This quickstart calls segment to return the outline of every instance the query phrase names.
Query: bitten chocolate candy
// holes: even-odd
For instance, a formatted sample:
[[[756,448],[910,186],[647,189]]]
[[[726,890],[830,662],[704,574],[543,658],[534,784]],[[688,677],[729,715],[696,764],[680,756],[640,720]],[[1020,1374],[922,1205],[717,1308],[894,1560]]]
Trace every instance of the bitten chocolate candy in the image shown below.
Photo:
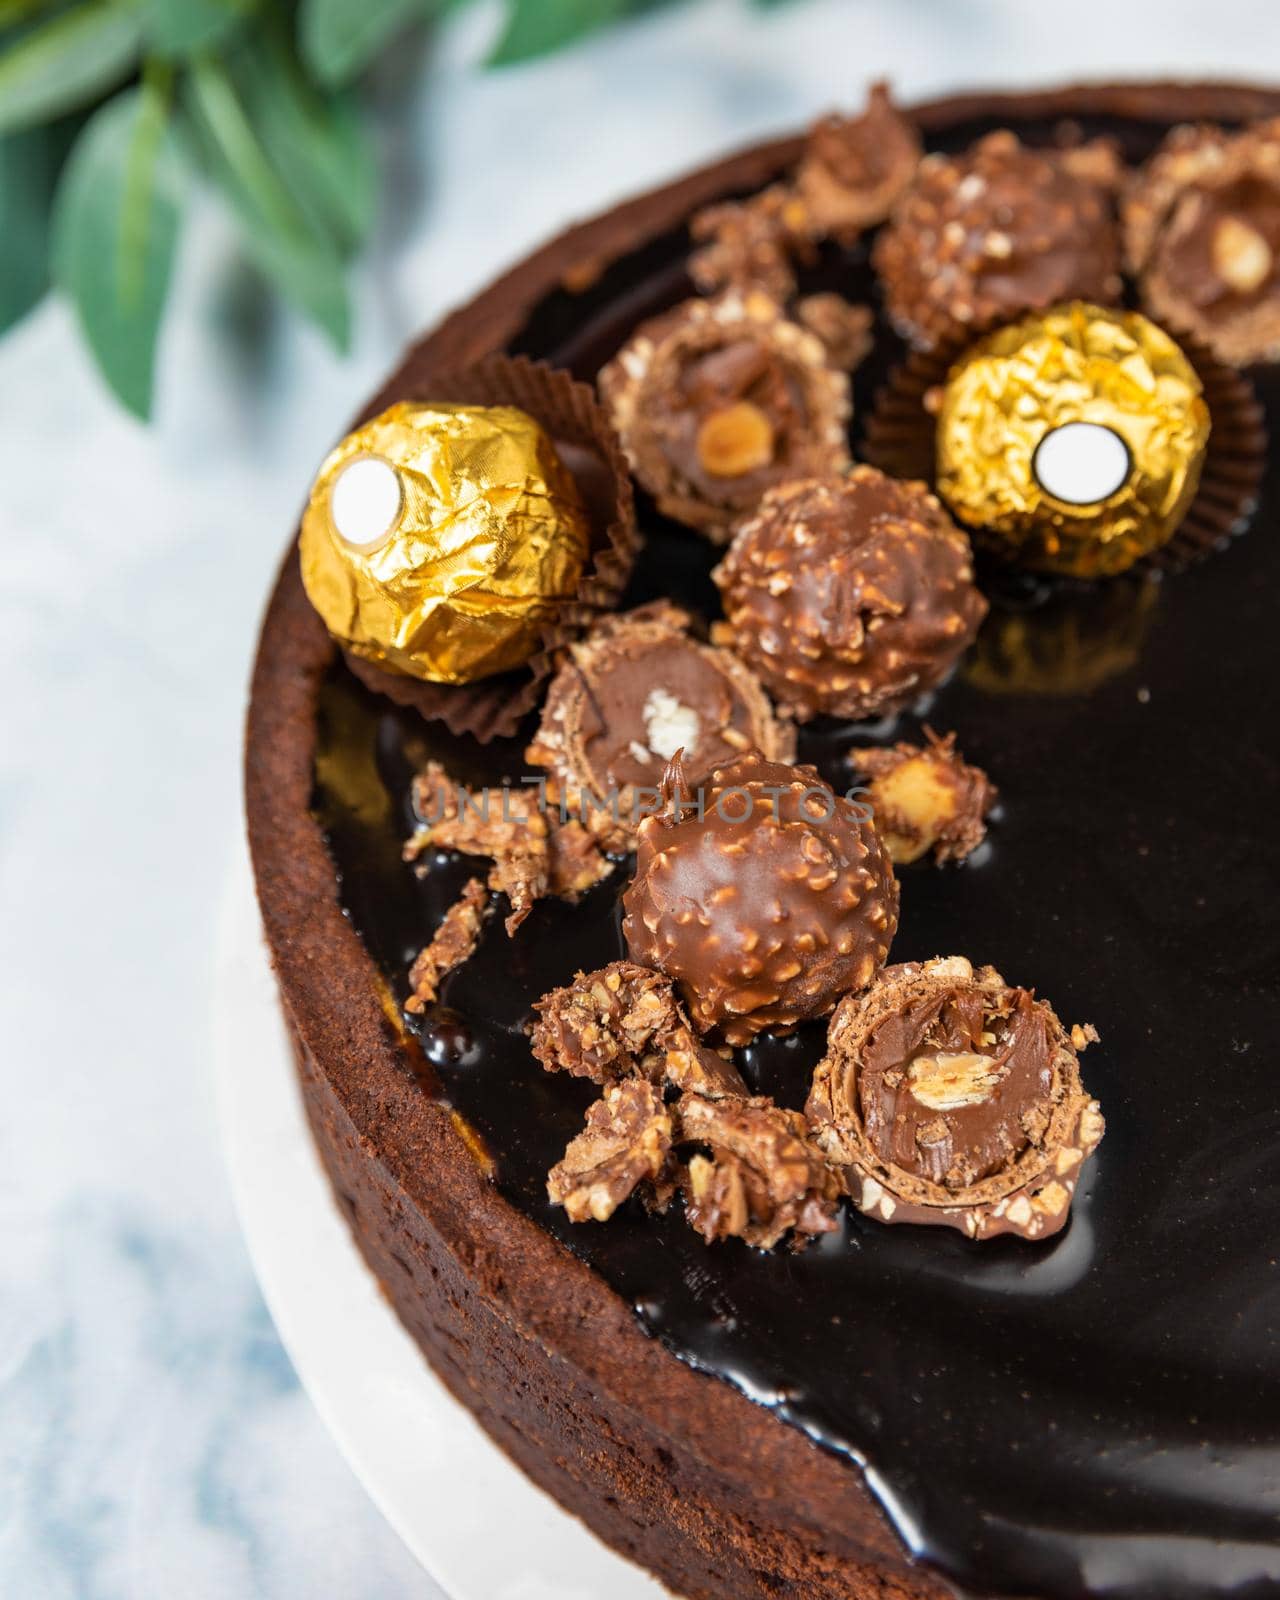
[[[895,865],[914,863],[931,852],[937,864],[963,860],[981,844],[986,835],[985,818],[997,800],[997,791],[982,770],[966,763],[956,748],[955,733],[940,737],[926,726],[924,746],[902,741],[891,747],[856,747],[849,752],[850,763],[867,782],[867,794],[883,844]]]
[[[1133,182],[1122,207],[1126,264],[1139,280],[1145,305],[1155,317],[1202,340],[1223,361],[1236,366],[1280,359],[1280,117],[1233,133],[1207,125],[1175,128]]]
[[[864,112],[854,117],[828,116],[816,123],[810,131],[795,181],[812,233],[852,241],[864,229],[883,220],[916,171],[923,150],[915,126],[894,106],[886,83],[872,84]]]
[[[770,759],[789,760],[794,754],[794,733],[790,723],[777,717],[755,675],[730,652],[701,642],[689,634],[691,618],[674,606],[661,601],[604,621],[572,651],[550,686],[538,732],[526,753],[528,760],[549,770],[551,798],[575,814],[611,848],[629,848],[643,811],[644,790],[654,795],[667,763],[677,750],[683,751],[686,776],[692,780],[754,747]]]
[[[988,607],[974,584],[969,542],[924,485],[891,479],[874,468],[859,465],[845,478],[796,480],[769,491],[757,511],[738,525],[731,548],[715,572],[726,614],[723,636],[781,702],[803,720],[819,712],[857,719],[899,708],[942,680],[973,638]]]
[[[898,330],[914,344],[928,348],[959,328],[981,328],[994,322],[1071,297],[1111,300],[1120,295],[1119,244],[1112,194],[1120,179],[1120,164],[1110,145],[1101,141],[1066,151],[1025,148],[1012,132],[1000,131],[983,138],[962,156],[932,154],[923,160],[876,242],[873,261],[882,280],[888,312]]]
[[[937,422],[937,478],[939,494],[962,521],[987,533],[1003,552],[1029,567],[1086,577],[1118,574],[1171,538],[1195,495],[1211,425],[1197,373],[1175,342],[1143,315],[1074,301],[998,330],[976,344],[950,372]]]
[[[1094,1151],[1105,1129],[1099,1108],[1081,1086],[1077,1054],[1095,1035],[1089,1027],[1064,1028],[1051,1008],[1027,990],[1008,986],[997,972],[958,957],[889,967],[866,993],[846,998],[831,1021],[827,1054],[815,1072],[806,1112],[819,1146],[841,1168],[854,1205],[879,1220],[949,1226],[978,1239],[1011,1232],[1032,1240],[1047,1237],[1064,1227],[1084,1160]]]
[[[786,318],[767,294],[755,292],[687,302],[640,326],[599,376],[600,391],[636,477],[666,514],[722,542],[734,517],[757,502],[766,489],[784,478],[843,469],[848,463],[846,429],[851,410],[848,376],[832,368],[821,339]]]
[[[675,980],[695,1026],[739,1045],[765,1029],[783,1032],[831,1010],[841,996],[868,985],[884,961],[897,926],[898,887],[872,822],[858,804],[838,795],[811,768],[783,765],[753,754],[715,771],[695,793],[686,789],[679,771],[669,773],[667,808],[640,825],[635,876],[624,896],[624,936],[633,961],[665,972]]]

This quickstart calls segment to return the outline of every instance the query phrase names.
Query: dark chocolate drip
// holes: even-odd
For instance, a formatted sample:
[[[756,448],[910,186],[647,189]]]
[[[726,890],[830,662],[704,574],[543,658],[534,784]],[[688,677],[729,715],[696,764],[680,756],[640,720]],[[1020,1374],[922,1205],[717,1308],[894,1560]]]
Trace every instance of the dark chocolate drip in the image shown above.
[[[1195,1600],[1280,1594],[1280,1095],[1274,1057],[1280,1029],[1276,594],[1280,594],[1280,471],[1271,471],[1253,533],[1201,568],[1154,586],[1123,581],[1095,590],[981,578],[994,607],[975,657],[932,698],[927,716],[993,776],[1004,802],[987,847],[962,869],[904,868],[896,961],[962,953],[1045,995],[1067,1021],[1092,1020],[1104,1037],[1082,1065],[1109,1125],[1064,1234],[1038,1247],[1007,1238],[977,1245],[947,1231],[883,1226],[855,1214],[800,1256],[703,1243],[679,1217],[626,1208],[607,1225],[572,1225],[546,1201],[545,1174],[579,1126],[594,1086],[536,1066],[523,1031],[539,994],[623,953],[617,923],[623,869],[575,907],[543,901],[509,943],[495,917],[474,957],[446,983],[444,1005],[418,1024],[441,1090],[485,1141],[502,1191],[602,1275],[676,1355],[772,1407],[823,1446],[858,1462],[909,1546],[974,1591],[1132,1600]],[[410,775],[428,751],[470,783],[522,770],[520,740],[476,748],[374,698],[339,667],[324,692],[317,798],[352,919],[399,996],[411,960],[474,867],[444,856],[421,878],[401,861]],[[613,269],[585,296],[552,295],[526,329],[522,347],[590,376],[634,322],[680,296],[679,236]],[[712,548],[648,513],[649,545],[628,603],[663,594],[710,613]],[[800,1107],[826,1032],[821,1024],[738,1052],[751,1087]],[[804,734],[799,755],[845,786],[850,727],[819,723]],[[832,255],[805,286],[871,293],[863,249]],[[1138,123],[1085,128],[1120,134],[1132,156],[1149,149],[1164,129]],[[881,326],[877,356],[857,379],[863,409],[896,346]],[[917,716],[857,730],[877,742],[919,736]],[[1280,375],[1257,377],[1276,426]],[[982,129],[967,125],[942,143],[954,148]]]

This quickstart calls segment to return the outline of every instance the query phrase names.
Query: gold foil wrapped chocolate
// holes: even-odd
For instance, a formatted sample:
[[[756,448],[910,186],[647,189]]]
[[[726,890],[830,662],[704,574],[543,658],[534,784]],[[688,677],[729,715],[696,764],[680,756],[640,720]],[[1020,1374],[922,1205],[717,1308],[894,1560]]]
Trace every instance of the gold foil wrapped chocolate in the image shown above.
[[[1195,496],[1211,423],[1195,370],[1173,339],[1141,314],[1073,302],[1004,327],[980,341],[950,371],[937,424],[937,489],[954,513],[1026,567],[1086,577],[1117,574],[1169,540]]]
[[[463,684],[518,666],[533,654],[559,606],[572,599],[588,553],[590,525],[576,484],[541,425],[517,407],[406,403],[395,405],[342,440],[320,469],[303,519],[300,543],[302,576],[308,596],[330,631],[349,651],[386,669],[431,682]]]

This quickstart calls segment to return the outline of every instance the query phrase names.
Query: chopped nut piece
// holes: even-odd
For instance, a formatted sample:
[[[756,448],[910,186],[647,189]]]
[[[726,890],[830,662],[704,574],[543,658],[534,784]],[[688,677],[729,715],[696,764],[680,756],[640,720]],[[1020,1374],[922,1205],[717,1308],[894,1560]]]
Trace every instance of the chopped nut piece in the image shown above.
[[[1176,330],[1186,330],[1209,346],[1221,361],[1238,366],[1280,358],[1280,117],[1233,132],[1209,125],[1176,127],[1134,180],[1123,202],[1126,263],[1139,278],[1144,303],[1158,320]]]
[[[915,171],[922,154],[918,130],[893,105],[886,83],[873,84],[865,111],[853,118],[830,116],[813,127],[797,174],[797,188],[808,211],[811,228],[818,235],[830,234],[848,243],[864,229],[883,220]]]
[[[839,1185],[823,1156],[810,1141],[804,1117],[763,1098],[726,1097],[714,1100],[697,1094],[685,1094],[675,1108],[679,1142],[708,1146],[712,1159],[694,1155],[686,1176],[686,1217],[708,1243],[736,1235],[761,1248],[772,1248],[789,1230],[804,1238],[833,1230]]]
[[[1274,255],[1265,238],[1257,229],[1236,216],[1226,215],[1219,219],[1214,230],[1211,249],[1213,264],[1220,278],[1236,293],[1246,296],[1261,287],[1273,270]]]
[[[915,862],[931,852],[936,863],[964,860],[983,840],[986,832],[984,819],[997,800],[997,792],[981,769],[966,764],[955,747],[955,733],[940,738],[926,726],[926,746],[902,742],[890,748],[853,748],[849,757],[856,770],[869,778],[868,795],[878,832],[893,862],[898,865]]]
[[[818,293],[799,300],[794,308],[797,320],[819,338],[833,367],[844,372],[853,372],[870,353],[874,342],[872,330],[875,315],[870,307],[851,303],[837,293]]]
[[[1103,1135],[1102,1117],[1081,1084],[1076,1051],[1097,1035],[1087,1025],[1067,1033],[1050,1007],[1026,990],[1009,987],[993,968],[975,969],[961,957],[887,968],[870,990],[844,1001],[831,1021],[827,1054],[816,1070],[806,1112],[818,1146],[840,1167],[855,1206],[880,1220],[947,1226],[979,1239],[1012,1232],[1032,1240],[1047,1237],[1064,1227],[1082,1165]]]
[[[696,447],[700,466],[714,477],[736,478],[767,466],[773,457],[774,431],[768,416],[758,407],[746,400],[739,400],[707,414],[698,430]]]
[[[636,1074],[661,1081],[668,1042],[675,1039],[681,1020],[669,980],[660,974],[626,961],[617,961],[595,972],[578,974],[572,983],[547,994],[534,1004],[538,1017],[531,1036],[533,1054],[548,1071],[564,1071],[605,1084]]]
[[[547,1189],[552,1202],[563,1206],[572,1222],[606,1221],[626,1198],[641,1186],[662,1180],[672,1142],[672,1118],[662,1103],[661,1090],[637,1078],[612,1086],[588,1111],[584,1131],[568,1144],[563,1160],[549,1171]]]
[[[430,942],[415,959],[408,977],[412,991],[405,1008],[412,1013],[420,1013],[437,998],[441,980],[470,957],[476,947],[488,905],[488,891],[482,879],[471,879],[465,886],[461,897],[449,908]]]
[[[794,264],[812,259],[813,249],[805,204],[792,188],[778,183],[745,200],[720,203],[696,213],[690,223],[691,238],[702,247],[690,255],[688,270],[701,293],[715,293],[725,289],[762,291],[782,305],[791,297],[795,286]]]
[[[696,1093],[708,1099],[719,1099],[731,1096],[747,1096],[748,1089],[732,1060],[702,1044],[695,1036],[689,1026],[682,1021],[667,1044],[663,1068],[666,1081],[682,1093]]]

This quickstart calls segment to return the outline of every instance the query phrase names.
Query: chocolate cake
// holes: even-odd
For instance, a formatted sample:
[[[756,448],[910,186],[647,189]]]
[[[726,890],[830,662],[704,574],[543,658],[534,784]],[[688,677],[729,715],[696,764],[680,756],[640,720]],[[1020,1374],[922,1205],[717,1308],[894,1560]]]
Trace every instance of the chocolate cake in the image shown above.
[[[442,1379],[524,1471],[612,1545],[696,1600],[944,1600],[948,1595],[1177,1600],[1280,1595],[1280,1101],[1270,1058],[1280,1034],[1275,627],[1279,467],[1268,467],[1248,529],[1235,525],[1254,488],[1243,468],[1217,554],[1161,579],[1148,566],[1090,582],[979,556],[947,656],[857,724],[822,712],[800,723],[795,753],[763,703],[749,715],[776,748],[724,758],[696,802],[670,735],[689,708],[624,696],[646,764],[671,755],[644,820],[613,832],[533,803],[540,768],[528,761],[553,663],[512,682],[520,717],[503,720],[496,679],[417,695],[353,670],[310,602],[291,546],[266,613],[252,687],[246,750],[247,814],[258,892],[311,1126],[339,1202],[387,1297]],[[713,291],[762,259],[773,295],[847,308],[859,341],[847,445],[856,462],[878,390],[909,356],[874,273],[878,220],[906,185],[914,134],[894,138],[892,174],[856,156],[859,126],[824,123],[820,146],[789,138],[732,157],[570,231],[528,259],[416,346],[361,415],[458,400],[440,385],[499,351],[590,385],[636,334],[702,288],[689,261],[714,238]],[[1026,150],[1097,150],[1136,172],[1187,121],[1234,132],[1280,113],[1280,91],[1209,85],[1124,85],[934,101],[907,113],[927,152],[961,165],[978,141],[1008,129]],[[595,606],[716,621],[718,547],[634,460],[642,548],[627,586],[562,619],[587,638]],[[777,858],[744,843],[715,804],[768,782],[780,796]],[[1245,376],[1275,423],[1280,376],[1260,365]],[[842,203],[805,210],[817,155]],[[725,641],[694,645],[679,643],[703,683]],[[682,906],[662,893],[663,871],[698,881]],[[730,698],[708,725],[733,734],[747,716]],[[731,682],[770,684],[751,656]],[[1151,282],[1124,288],[1159,315]],[[753,988],[757,934],[769,955]]]

